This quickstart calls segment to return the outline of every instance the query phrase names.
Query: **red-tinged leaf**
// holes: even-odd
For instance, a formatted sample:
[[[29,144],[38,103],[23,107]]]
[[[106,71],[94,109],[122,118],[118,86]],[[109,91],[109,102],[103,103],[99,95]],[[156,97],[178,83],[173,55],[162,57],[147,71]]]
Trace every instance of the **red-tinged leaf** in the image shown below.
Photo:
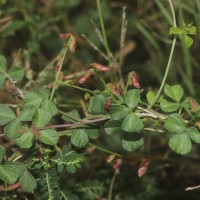
[[[71,53],[74,53],[76,48],[76,41],[75,37],[72,37],[71,42],[70,40],[69,48]]]
[[[109,111],[111,106],[112,100],[113,99],[109,98],[106,100],[105,106],[105,110]]]
[[[139,81],[139,77],[136,72],[133,73],[132,82],[134,87],[136,88],[140,88],[141,87]]]
[[[55,71],[56,74],[60,69],[61,63],[61,59],[59,59],[56,64]]]
[[[72,34],[70,33],[66,33],[64,34],[60,34],[60,39],[65,39],[69,38]]]
[[[147,167],[140,167],[138,170],[138,177],[142,177],[146,172],[147,171]]]
[[[123,162],[121,158],[120,159],[116,159],[113,164],[113,167],[115,171],[119,170],[120,166],[121,168],[122,162]]]
[[[16,189],[21,185],[19,184],[21,183],[17,182],[13,184],[8,186],[8,190],[12,190]]]
[[[100,71],[104,71],[103,72],[111,70],[109,68],[105,66],[98,63],[93,63],[89,65],[91,65],[91,66]]]
[[[93,74],[94,73],[90,70],[88,70],[81,78],[79,81],[80,84],[82,84],[86,82]]]

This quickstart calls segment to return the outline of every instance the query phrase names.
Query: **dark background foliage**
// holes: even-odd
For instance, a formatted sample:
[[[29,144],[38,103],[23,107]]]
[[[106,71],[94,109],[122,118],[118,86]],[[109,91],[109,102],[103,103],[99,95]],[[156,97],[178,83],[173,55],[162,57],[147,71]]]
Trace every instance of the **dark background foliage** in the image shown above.
[[[10,64],[14,60],[26,69],[26,78],[29,84],[25,84],[25,90],[49,83],[53,78],[53,69],[56,64],[51,62],[56,58],[62,47],[58,34],[70,32],[76,36],[77,44],[77,52],[65,62],[64,69],[66,76],[87,69],[90,62],[95,62],[107,64],[103,57],[93,49],[81,35],[83,34],[104,52],[104,48],[95,31],[95,26],[100,27],[99,22],[96,1],[92,0],[34,0],[30,1],[22,0],[15,1],[5,0],[0,2],[0,53],[6,56]],[[170,28],[173,24],[170,9],[167,1],[163,0],[150,1],[146,0],[102,0],[102,8],[110,49],[115,57],[119,58],[119,51],[122,9],[125,5],[128,22],[126,40],[124,50],[124,62],[122,68],[122,72],[125,78],[129,71],[135,71],[139,74],[142,87],[146,91],[150,88],[157,89],[162,79],[168,58],[172,39],[168,33]],[[151,159],[151,164],[148,173],[141,179],[137,177],[138,162],[126,163],[122,168],[116,180],[114,192],[121,199],[176,199],[199,199],[199,191],[185,192],[186,187],[200,184],[199,153],[199,147],[195,146],[192,153],[186,156],[176,155],[169,151],[164,136],[156,137],[146,134],[147,140],[145,149],[131,153],[129,158],[142,157]],[[194,44],[189,50],[185,47],[182,40],[178,40],[173,59],[168,81],[172,84],[179,83],[184,87],[186,95],[199,99],[200,95],[199,84],[200,72],[199,41],[199,32],[194,39]],[[104,154],[94,153],[88,160],[83,168],[74,177],[66,177],[68,185],[73,186],[77,183],[83,182],[87,179],[98,179],[108,186],[113,174],[112,168],[106,164]],[[187,1],[173,0],[179,27],[185,20],[186,24],[193,22],[199,30],[200,24],[200,0]],[[67,102],[69,106],[78,106],[81,93],[71,90],[61,89],[58,99],[63,102]],[[107,148],[119,149],[116,145],[120,139],[114,136],[109,136],[104,139],[103,135],[100,139]],[[12,102],[11,98],[3,89],[0,93],[0,102]],[[85,86],[94,89],[99,86],[91,81]],[[65,177],[62,184],[66,184]]]

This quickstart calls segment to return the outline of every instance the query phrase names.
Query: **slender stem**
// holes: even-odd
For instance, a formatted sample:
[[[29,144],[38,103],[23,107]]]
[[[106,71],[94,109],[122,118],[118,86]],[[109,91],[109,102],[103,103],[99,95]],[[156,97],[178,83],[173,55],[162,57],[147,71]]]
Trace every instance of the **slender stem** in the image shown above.
[[[108,119],[109,118],[101,118],[97,119],[91,120],[86,121],[68,124],[52,125],[46,126],[37,128],[37,130],[52,129],[56,129],[65,128],[79,126],[90,124],[95,124],[93,123],[104,121]]]
[[[115,171],[110,184],[108,196],[108,200],[112,200],[112,196],[114,184],[116,179],[116,177],[119,172],[117,171]]]
[[[107,54],[109,65],[110,69],[112,67],[111,56],[110,50],[108,44],[106,33],[104,23],[103,17],[102,13],[100,0],[97,0],[97,4],[99,17],[101,27],[104,43],[104,44]],[[112,72],[111,73],[111,80],[113,79]]]
[[[79,90],[90,93],[94,94],[94,92],[85,88],[82,88],[78,86],[70,84],[66,82],[60,82],[60,84],[64,84],[65,85]]]
[[[91,143],[88,144],[93,147],[94,147],[99,150],[107,153],[110,154],[114,155],[121,158],[122,156],[123,158],[123,156],[119,154],[108,150],[104,148],[98,146]]]
[[[172,44],[172,45],[168,61],[166,68],[165,74],[158,92],[156,95],[155,99],[154,100],[150,105],[149,108],[152,108],[154,104],[155,104],[159,97],[162,91],[166,81],[169,71],[171,63],[174,50],[176,43],[176,37],[174,37]],[[176,19],[174,10],[173,5],[171,1],[172,0],[168,0],[170,5],[171,10],[173,18],[174,27],[176,27]]]
[[[69,47],[69,45],[73,36],[72,35],[69,39],[69,40],[63,54],[60,65],[58,72],[57,71],[55,82],[51,93],[50,100],[52,100],[55,92],[55,90],[57,86],[59,79],[63,64],[64,60],[65,57]]]

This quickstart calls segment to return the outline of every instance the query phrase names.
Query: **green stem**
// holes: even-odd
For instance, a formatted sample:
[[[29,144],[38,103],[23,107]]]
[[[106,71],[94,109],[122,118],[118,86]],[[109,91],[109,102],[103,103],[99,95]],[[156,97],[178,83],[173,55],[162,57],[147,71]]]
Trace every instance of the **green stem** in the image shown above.
[[[99,150],[107,153],[110,154],[114,155],[121,158],[122,156],[123,158],[123,156],[117,153],[113,152],[101,147],[95,145],[91,143],[89,143],[89,147],[90,146],[94,147]]]
[[[52,101],[55,91],[56,88],[58,83],[59,79],[63,64],[64,60],[64,59],[69,48],[69,45],[73,36],[72,35],[69,39],[69,40],[63,54],[59,69],[56,75],[56,77],[54,85],[51,93],[50,100]]]
[[[110,50],[108,44],[106,33],[104,23],[103,17],[102,13],[100,0],[97,0],[97,5],[99,17],[101,27],[104,43],[104,44],[107,54],[109,65],[110,69],[112,67],[111,56]],[[111,73],[111,79],[113,79],[112,72]]]
[[[169,71],[172,59],[172,57],[173,55],[176,42],[176,37],[174,37],[172,44],[172,45],[168,61],[166,68],[165,74],[158,92],[156,95],[155,99],[154,100],[149,106],[148,108],[152,108],[154,104],[155,104],[159,97],[162,91],[166,81]],[[176,19],[174,10],[173,5],[171,1],[172,0],[168,0],[170,5],[171,10],[173,18],[173,23],[175,28],[176,26]]]
[[[60,82],[60,84],[64,84],[65,85],[79,90],[93,94],[94,94],[94,92],[85,88],[80,88],[82,87],[77,86],[64,82]]]

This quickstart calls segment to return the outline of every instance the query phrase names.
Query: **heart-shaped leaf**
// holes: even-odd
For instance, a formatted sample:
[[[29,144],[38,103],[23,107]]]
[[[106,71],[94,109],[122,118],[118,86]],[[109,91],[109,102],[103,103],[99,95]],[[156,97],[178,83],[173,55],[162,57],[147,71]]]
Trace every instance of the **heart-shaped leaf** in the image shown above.
[[[110,109],[111,117],[113,120],[117,120],[124,119],[128,114],[130,112],[128,108],[122,105],[112,105]]]
[[[179,102],[183,96],[183,88],[179,85],[175,85],[171,86],[167,84],[168,85],[165,85],[164,89],[164,93],[169,97],[174,100],[174,101]]]
[[[180,104],[178,103],[174,103],[170,102],[165,99],[163,99],[160,104],[161,109],[165,112],[172,112],[178,110],[180,108]]]
[[[165,121],[165,124],[164,125],[167,130],[172,133],[181,133],[185,131],[186,127],[184,120],[183,120],[179,114],[174,114],[170,115]]]
[[[143,147],[144,141],[143,137],[142,139],[135,141],[128,141],[123,139],[122,142],[122,146],[124,150],[129,151],[134,151],[141,147],[142,145]]]
[[[125,93],[124,100],[126,104],[129,108],[134,108],[138,105],[140,98],[140,94],[139,89],[131,89],[133,90],[129,90],[126,94]]]
[[[122,125],[122,130],[123,130],[127,132],[132,132],[130,133],[139,132],[142,128],[143,130],[144,125],[141,119],[135,114],[133,113],[131,113],[123,120]]]
[[[178,154],[182,154],[183,155],[189,153],[191,151],[191,147],[192,147],[191,141],[189,137],[186,133],[179,133],[181,134],[177,134],[172,137],[169,141],[169,146],[172,150]]]

